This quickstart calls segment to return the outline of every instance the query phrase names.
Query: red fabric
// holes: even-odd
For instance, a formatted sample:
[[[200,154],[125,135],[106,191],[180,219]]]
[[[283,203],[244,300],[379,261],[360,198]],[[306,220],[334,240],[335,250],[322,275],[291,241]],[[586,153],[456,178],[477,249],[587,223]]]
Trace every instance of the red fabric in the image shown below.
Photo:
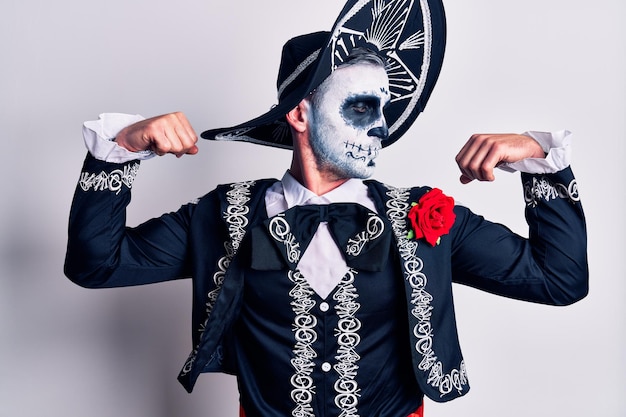
[[[424,405],[420,406],[417,411],[413,413],[406,417],[423,417],[423,406]]]

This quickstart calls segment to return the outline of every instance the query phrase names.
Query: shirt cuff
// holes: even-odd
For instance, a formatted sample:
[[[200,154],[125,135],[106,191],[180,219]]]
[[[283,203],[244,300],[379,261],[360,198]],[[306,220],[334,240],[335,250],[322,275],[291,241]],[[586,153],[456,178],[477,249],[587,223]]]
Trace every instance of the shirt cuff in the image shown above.
[[[143,160],[151,158],[156,155],[151,151],[132,152],[118,145],[114,140],[118,133],[126,127],[145,119],[143,116],[117,113],[104,113],[99,115],[98,120],[84,122],[83,127],[83,138],[86,146],[91,155],[95,158],[102,161],[116,163],[124,163],[133,160]]]
[[[545,158],[529,158],[513,163],[504,163],[498,167],[509,172],[519,171],[531,174],[538,174],[555,173],[569,167],[571,160],[571,142],[573,135],[568,129],[555,132],[539,132],[531,131],[522,133],[536,140],[541,146],[546,154]]]

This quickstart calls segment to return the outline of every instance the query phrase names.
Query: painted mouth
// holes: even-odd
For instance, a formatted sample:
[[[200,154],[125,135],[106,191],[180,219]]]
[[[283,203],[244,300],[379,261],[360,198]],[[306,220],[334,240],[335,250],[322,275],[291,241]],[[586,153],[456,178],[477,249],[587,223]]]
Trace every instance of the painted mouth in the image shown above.
[[[364,162],[368,159],[371,159],[370,165],[373,165],[373,161],[378,155],[380,148],[371,146],[365,147],[359,144],[347,142],[344,142],[346,150],[346,156],[347,156],[355,160],[359,160]]]
[[[349,151],[345,154],[349,157],[355,160],[359,160],[365,162],[366,158],[366,156],[358,156]]]

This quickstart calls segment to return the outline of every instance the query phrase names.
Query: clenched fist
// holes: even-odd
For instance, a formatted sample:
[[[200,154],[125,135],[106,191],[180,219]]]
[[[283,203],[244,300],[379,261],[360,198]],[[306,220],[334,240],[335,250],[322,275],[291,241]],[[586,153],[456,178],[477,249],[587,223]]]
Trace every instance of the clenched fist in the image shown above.
[[[141,121],[127,127],[120,131],[115,140],[119,145],[132,152],[150,150],[161,156],[170,153],[180,157],[185,154],[192,155],[198,153],[198,148],[196,144],[198,137],[184,114],[180,112],[176,112],[154,117]]]
[[[539,143],[529,136],[514,134],[474,134],[463,147],[455,158],[462,174],[460,180],[464,185],[475,179],[481,181],[491,181],[495,180],[494,168],[503,163],[513,163],[528,158],[544,158],[545,154]]]

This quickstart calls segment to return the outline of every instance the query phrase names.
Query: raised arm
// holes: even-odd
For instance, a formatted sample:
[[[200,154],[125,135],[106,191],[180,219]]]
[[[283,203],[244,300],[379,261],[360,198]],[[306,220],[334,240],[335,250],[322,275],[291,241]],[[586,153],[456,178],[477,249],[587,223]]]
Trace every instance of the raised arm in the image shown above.
[[[578,192],[577,183],[570,168],[555,166],[558,171],[552,172],[546,168],[540,173],[522,172],[527,221],[529,226],[528,240],[513,233],[504,226],[490,222],[462,207],[456,207],[457,219],[454,229],[453,272],[455,281],[508,297],[549,304],[564,305],[577,301],[586,295],[588,290],[587,241],[585,220]],[[543,158],[551,149],[545,149],[532,138],[525,135],[474,135],[457,156],[457,161],[462,172],[461,181],[466,183],[474,179],[489,181],[494,179],[493,169],[503,163],[515,163],[530,158]]]
[[[98,153],[91,148],[85,160],[70,212],[65,270],[66,275],[78,284],[87,287],[105,287],[143,284],[187,276],[189,272],[187,243],[191,217],[196,205],[188,204],[177,211],[149,221],[135,228],[126,227],[126,208],[130,201],[132,185],[139,169],[140,161],[131,159],[135,152],[150,150],[158,154],[172,153],[178,156],[197,153],[196,136],[185,116],[180,113],[173,113],[133,123],[119,131],[115,138],[100,138],[96,140],[116,139],[117,145],[129,151],[120,162],[109,162],[95,158],[91,153]],[[104,152],[119,160],[121,152]]]

